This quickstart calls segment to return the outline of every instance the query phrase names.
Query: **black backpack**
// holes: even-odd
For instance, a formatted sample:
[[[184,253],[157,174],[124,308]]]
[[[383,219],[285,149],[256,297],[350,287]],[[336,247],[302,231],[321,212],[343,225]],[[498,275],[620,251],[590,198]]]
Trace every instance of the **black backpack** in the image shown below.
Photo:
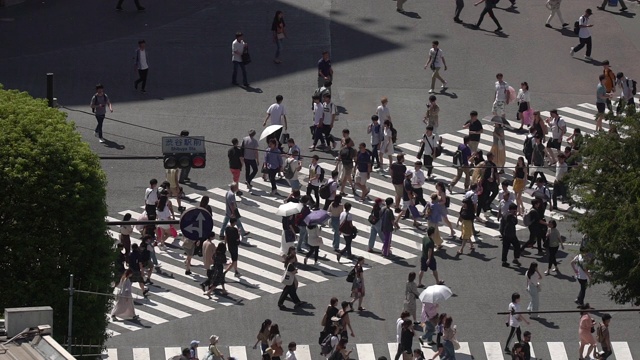
[[[628,82],[631,81],[631,86],[629,86],[633,95],[637,95],[637,81],[631,79],[627,79],[627,84],[628,86],[629,84]]]
[[[353,165],[351,148],[347,147],[344,147],[340,152],[340,158],[343,165],[348,165],[346,166]]]
[[[319,189],[319,197],[323,199],[328,199],[331,195],[331,185],[333,181],[330,181],[325,184],[321,185]]]
[[[285,164],[284,171],[284,177],[287,179],[292,179],[294,176],[295,172],[293,168],[293,162],[296,160],[290,160],[292,161],[287,160]]]
[[[151,254],[147,247],[149,245],[145,243],[142,243],[140,247],[141,251],[140,254],[140,262],[143,263],[144,263],[150,260],[151,258]],[[188,241],[190,240],[186,240],[184,241]]]
[[[533,137],[531,137],[527,136],[525,139],[523,149],[523,153],[528,156],[532,154],[533,152]]]
[[[459,167],[462,166],[462,153],[460,149],[459,149],[454,153],[453,158],[453,164],[455,167]]]
[[[579,20],[574,22],[574,26],[573,30],[574,34],[578,35],[580,30],[580,27]],[[582,18],[582,17],[583,16],[579,17]]]
[[[321,355],[326,356],[330,354],[332,352],[333,348],[331,345],[331,339],[333,336],[333,334],[328,334],[321,343]]]

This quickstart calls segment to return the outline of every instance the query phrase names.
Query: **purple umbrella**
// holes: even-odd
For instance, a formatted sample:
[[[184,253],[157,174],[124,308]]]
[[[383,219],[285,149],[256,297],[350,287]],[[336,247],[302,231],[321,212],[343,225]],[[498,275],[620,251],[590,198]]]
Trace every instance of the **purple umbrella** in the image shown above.
[[[308,225],[316,225],[321,224],[330,219],[330,216],[328,212],[324,210],[316,210],[311,212],[305,217],[304,222]]]

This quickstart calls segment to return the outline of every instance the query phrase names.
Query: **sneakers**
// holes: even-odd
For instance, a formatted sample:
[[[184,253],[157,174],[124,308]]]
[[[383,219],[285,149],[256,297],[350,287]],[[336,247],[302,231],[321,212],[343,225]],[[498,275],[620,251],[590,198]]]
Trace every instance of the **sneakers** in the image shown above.
[[[570,50],[570,56],[574,56],[575,53],[574,48],[575,47],[571,47]]]
[[[567,23],[563,23],[562,26],[562,28],[565,28],[570,25]]]
[[[546,26],[544,27],[551,28],[553,27],[548,23],[544,25]]]
[[[103,138],[99,138],[99,142],[101,143],[105,143],[105,140]]]
[[[584,58],[585,60],[589,60],[589,61],[593,60],[592,57],[588,56],[585,56]]]
[[[430,89],[428,92],[428,93],[433,94],[435,92],[434,89]]]
[[[599,6],[595,7],[599,10],[604,11],[605,9],[605,8],[601,6]]]
[[[445,89],[447,88],[447,84],[449,84],[445,81],[441,86],[441,89]]]

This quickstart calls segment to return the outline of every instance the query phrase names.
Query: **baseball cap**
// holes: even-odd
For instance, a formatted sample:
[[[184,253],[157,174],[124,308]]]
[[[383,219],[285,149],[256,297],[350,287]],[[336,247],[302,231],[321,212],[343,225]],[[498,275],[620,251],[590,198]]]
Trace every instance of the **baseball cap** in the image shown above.
[[[197,345],[199,345],[200,342],[196,340],[193,340],[190,342],[190,346]]]

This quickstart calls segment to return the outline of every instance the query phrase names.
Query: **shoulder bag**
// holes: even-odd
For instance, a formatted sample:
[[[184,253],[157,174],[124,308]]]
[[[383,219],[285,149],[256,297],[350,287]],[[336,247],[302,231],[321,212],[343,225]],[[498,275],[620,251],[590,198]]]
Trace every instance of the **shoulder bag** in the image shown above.
[[[248,46],[246,45],[245,44],[244,48],[241,58],[243,64],[246,65],[250,64],[252,60],[248,50]]]

